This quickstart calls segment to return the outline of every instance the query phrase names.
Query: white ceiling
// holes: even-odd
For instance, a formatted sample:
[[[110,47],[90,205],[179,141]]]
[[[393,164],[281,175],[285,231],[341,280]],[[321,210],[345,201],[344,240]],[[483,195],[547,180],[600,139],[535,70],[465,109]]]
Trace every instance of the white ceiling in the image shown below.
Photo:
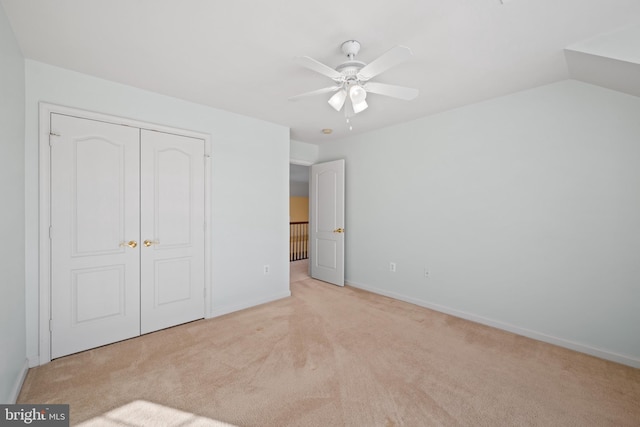
[[[570,77],[564,48],[605,33],[640,23],[640,0],[514,0],[503,3],[499,0],[399,0],[391,1],[353,0],[273,0],[269,1],[161,0],[1,0],[25,57],[76,71],[291,127],[291,139],[317,143],[382,127]],[[370,108],[353,118],[353,131],[348,130],[344,117],[326,104],[330,94],[290,102],[290,96],[331,85],[330,79],[294,64],[293,57],[307,55],[333,67],[343,61],[340,43],[354,38],[363,44],[358,59],[368,63],[395,45],[409,46],[415,54],[410,60],[378,76],[375,81],[419,88],[421,96],[410,102],[372,95],[368,99]],[[334,128],[333,135],[322,135],[322,128]]]

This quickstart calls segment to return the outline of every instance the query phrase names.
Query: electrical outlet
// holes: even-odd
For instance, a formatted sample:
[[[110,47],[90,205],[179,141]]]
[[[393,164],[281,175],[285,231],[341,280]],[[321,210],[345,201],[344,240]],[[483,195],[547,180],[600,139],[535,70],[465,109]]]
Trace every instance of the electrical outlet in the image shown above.
[[[390,272],[396,272],[396,263],[394,262],[390,262],[389,267]]]
[[[264,275],[268,275],[270,272],[270,266],[268,265],[264,265],[263,269]]]

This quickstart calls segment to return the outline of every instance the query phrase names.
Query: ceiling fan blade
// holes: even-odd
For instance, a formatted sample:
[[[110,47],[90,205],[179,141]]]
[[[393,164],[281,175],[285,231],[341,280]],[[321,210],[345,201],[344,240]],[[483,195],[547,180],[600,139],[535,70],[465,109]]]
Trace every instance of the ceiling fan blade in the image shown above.
[[[400,99],[409,101],[415,99],[419,93],[418,89],[382,83],[372,82],[368,82],[364,85],[364,89],[368,92],[387,96]]]
[[[328,87],[309,92],[304,93],[288,98],[291,101],[295,101],[301,98],[316,95],[332,92],[339,90],[342,86],[331,86],[333,87]]]
[[[307,56],[303,56],[301,57],[296,57],[295,60],[298,64],[324,75],[334,80],[339,81],[343,79],[343,75],[337,71],[326,65],[314,59]]]
[[[379,57],[361,69],[357,76],[361,80],[366,81],[396,65],[408,59],[413,55],[410,49],[404,46],[396,46],[383,54]]]

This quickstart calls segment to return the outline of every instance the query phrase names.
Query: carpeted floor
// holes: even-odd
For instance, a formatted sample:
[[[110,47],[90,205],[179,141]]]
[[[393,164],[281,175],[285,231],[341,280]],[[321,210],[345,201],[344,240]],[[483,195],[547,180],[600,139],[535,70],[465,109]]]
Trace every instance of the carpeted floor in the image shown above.
[[[640,371],[349,287],[341,288],[310,279],[306,274],[306,261],[292,263],[292,297],[217,318],[195,322],[63,358],[30,370],[19,398],[19,403],[70,403],[72,424],[120,426],[194,426],[198,425],[279,426],[640,426]]]

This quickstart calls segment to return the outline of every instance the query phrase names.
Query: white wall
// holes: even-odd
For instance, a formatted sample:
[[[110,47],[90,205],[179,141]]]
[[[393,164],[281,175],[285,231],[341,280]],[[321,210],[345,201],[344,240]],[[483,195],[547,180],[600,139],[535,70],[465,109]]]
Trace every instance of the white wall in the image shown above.
[[[316,162],[318,158],[319,152],[319,147],[316,145],[294,140],[290,140],[290,159],[291,163],[295,164],[306,165],[310,165]]]
[[[2,207],[0,211],[0,305],[0,403],[14,403],[26,370],[25,335],[25,322],[24,221],[24,60],[13,34],[2,6],[0,4],[0,191]]]
[[[213,218],[212,245],[213,315],[218,315],[289,295],[288,222],[289,128],[141,90],[33,61],[26,60],[26,190],[27,340],[27,352],[32,363],[37,363],[38,347],[38,104],[41,101],[153,123],[211,134],[212,143],[212,214]],[[270,275],[263,275],[264,264],[270,264]]]
[[[569,80],[470,106],[321,146],[320,161],[346,158],[346,280],[350,284],[620,362],[640,367],[640,98]],[[389,262],[397,262],[397,273],[389,273]],[[428,280],[424,276],[425,267],[431,272]]]
[[[309,197],[309,182],[304,182],[290,181],[289,183],[290,189],[289,193],[291,197]]]

